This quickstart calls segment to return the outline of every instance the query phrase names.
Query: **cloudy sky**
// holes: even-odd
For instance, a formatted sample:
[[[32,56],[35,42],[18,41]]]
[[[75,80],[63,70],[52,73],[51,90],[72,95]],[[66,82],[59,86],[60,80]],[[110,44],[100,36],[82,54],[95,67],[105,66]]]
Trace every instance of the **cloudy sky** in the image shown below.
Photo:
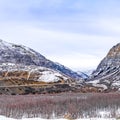
[[[0,38],[6,41],[24,45],[32,48],[39,52],[43,55],[52,60],[60,63],[72,69],[77,70],[95,69],[101,60],[107,53],[110,48],[114,45],[120,42],[120,0],[0,0]]]

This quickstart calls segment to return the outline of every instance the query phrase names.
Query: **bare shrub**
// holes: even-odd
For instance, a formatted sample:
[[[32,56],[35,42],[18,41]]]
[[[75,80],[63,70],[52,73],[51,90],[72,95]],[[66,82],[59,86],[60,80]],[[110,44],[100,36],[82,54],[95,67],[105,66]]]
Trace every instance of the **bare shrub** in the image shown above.
[[[18,95],[14,96],[8,95],[1,95],[0,98],[0,114],[9,117],[17,118],[28,117],[40,117],[49,119],[50,118],[62,118],[66,115],[70,115],[68,116],[72,119],[87,117],[85,116],[92,117],[102,117],[102,115],[101,114],[97,114],[101,111],[109,111],[110,114],[108,115],[103,116],[106,117],[119,117],[120,113],[115,112],[120,108],[120,94],[118,93],[84,93],[86,94],[80,93],[61,93],[59,94],[48,94],[42,95],[44,94],[38,95]]]

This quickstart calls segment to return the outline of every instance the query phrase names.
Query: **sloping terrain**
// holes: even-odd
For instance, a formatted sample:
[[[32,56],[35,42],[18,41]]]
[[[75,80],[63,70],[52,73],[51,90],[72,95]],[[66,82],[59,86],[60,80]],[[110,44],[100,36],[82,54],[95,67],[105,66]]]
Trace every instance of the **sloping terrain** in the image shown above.
[[[107,55],[101,62],[98,66],[96,70],[93,73],[90,79],[92,81],[90,81],[86,84],[92,86],[99,88],[103,91],[119,91],[120,89],[120,43],[115,46],[112,47],[114,48],[111,48]]]
[[[75,91],[78,89],[75,87],[76,83],[79,83],[79,87],[81,87],[83,84],[83,80],[84,76],[87,77],[84,73],[81,72],[79,75],[77,72],[74,72],[68,68],[63,66],[63,65],[56,63],[53,62],[47,59],[43,56],[37,52],[27,47],[21,45],[17,45],[10,43],[8,43],[2,40],[0,40],[0,94],[27,94],[32,93],[30,94],[49,93],[54,93],[70,91]]]
[[[51,93],[66,92],[70,91],[77,92],[85,92],[83,93],[92,92],[103,92],[120,91],[120,43],[115,46],[111,49],[110,50],[107,55],[101,62],[96,69],[88,79],[87,75],[81,72],[76,73],[67,68],[60,64],[56,63],[53,62],[45,58],[45,57],[31,49],[24,46],[8,43],[1,40],[0,43],[0,94],[26,94],[33,93],[31,94],[47,93]]]
[[[80,74],[79,74],[76,72],[74,72],[68,68],[60,64],[58,64],[47,59],[39,53],[29,48],[22,45],[18,45],[10,43],[8,43],[2,40],[0,40],[0,63],[11,63],[18,64],[29,65],[33,65],[45,67],[53,69],[53,70],[61,72],[61,73],[66,75],[74,79],[78,80],[84,77],[84,74],[82,77],[82,73]]]
[[[27,66],[19,64],[7,63],[4,63],[0,64],[0,94],[26,94],[33,93],[31,94],[44,93],[55,93],[59,92],[72,91],[76,89],[72,87],[71,88],[71,84],[74,84],[76,80],[72,79],[71,78],[56,71],[48,68],[31,65]]]

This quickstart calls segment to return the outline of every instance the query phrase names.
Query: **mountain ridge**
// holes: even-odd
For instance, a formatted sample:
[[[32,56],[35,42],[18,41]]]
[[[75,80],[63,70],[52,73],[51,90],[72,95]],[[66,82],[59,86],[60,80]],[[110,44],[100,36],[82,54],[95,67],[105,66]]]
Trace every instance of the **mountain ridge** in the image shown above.
[[[55,64],[57,63],[50,61],[52,60],[49,60],[39,53],[30,48],[27,47],[22,45],[18,45],[6,42],[2,40],[0,40],[0,49],[1,47],[0,52],[1,56],[0,57],[0,63],[8,62],[9,63],[23,64],[26,65],[33,65],[45,67],[53,69],[62,73],[72,78],[77,80],[82,79],[82,76],[68,68],[63,65],[59,64]]]
[[[118,44],[112,47],[109,51],[105,58],[101,61],[97,68],[92,74],[93,75],[89,78],[90,82],[89,80],[88,84],[93,86],[96,87],[100,87],[104,90],[102,91],[120,91],[120,43],[118,43]]]
[[[114,46],[110,49],[108,53],[100,63],[97,68],[89,77],[85,74],[81,72],[75,72],[68,68],[58,63],[53,62],[49,60],[45,57],[32,49],[22,45],[18,45],[10,43],[5,42],[1,40],[0,41],[0,55],[1,53],[0,60],[0,94],[34,94],[49,93],[70,92],[80,92],[84,93],[91,92],[113,92],[120,91],[120,43]]]

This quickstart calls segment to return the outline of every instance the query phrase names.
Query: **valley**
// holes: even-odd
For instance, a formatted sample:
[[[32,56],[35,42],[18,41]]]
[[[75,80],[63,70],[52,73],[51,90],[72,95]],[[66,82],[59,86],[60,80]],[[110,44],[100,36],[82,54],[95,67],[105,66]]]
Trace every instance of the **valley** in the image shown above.
[[[118,92],[120,88],[120,44],[118,44],[112,48],[110,50],[107,55],[101,62],[98,66],[96,70],[89,76],[82,72],[75,72],[68,68],[60,64],[52,62],[39,53],[35,51],[30,48],[20,45],[16,45],[12,43],[8,43],[2,40],[0,42],[0,48],[1,46],[0,53],[1,53],[0,60],[0,94],[2,94],[11,95],[9,94],[15,95],[20,94],[18,95],[29,94],[41,94],[67,92],[91,93],[90,92],[94,93],[98,92],[99,93]]]

